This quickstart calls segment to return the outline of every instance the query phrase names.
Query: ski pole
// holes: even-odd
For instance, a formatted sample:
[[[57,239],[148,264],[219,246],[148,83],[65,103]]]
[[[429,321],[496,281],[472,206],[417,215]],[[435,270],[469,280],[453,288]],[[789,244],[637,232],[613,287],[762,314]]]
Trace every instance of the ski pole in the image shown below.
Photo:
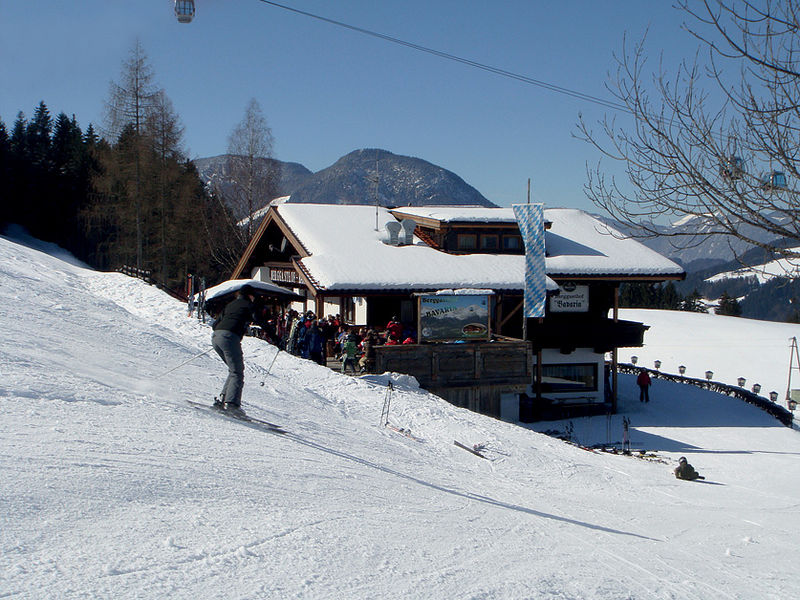
[[[270,365],[265,375],[269,375],[274,364],[281,350],[279,350],[281,349],[276,347],[276,352]]]
[[[389,421],[389,413],[391,398],[391,392],[393,388],[392,382],[390,380],[387,385],[381,416],[381,426],[386,426]]]
[[[204,355],[209,353],[214,348],[212,347],[186,360],[175,367],[155,377],[154,379],[160,378],[176,370],[194,360]]]

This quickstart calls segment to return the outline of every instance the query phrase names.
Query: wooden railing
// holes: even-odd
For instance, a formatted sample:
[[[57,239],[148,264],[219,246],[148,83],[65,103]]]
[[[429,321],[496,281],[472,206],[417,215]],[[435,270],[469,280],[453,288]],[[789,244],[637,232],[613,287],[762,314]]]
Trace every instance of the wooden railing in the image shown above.
[[[131,277],[137,278],[151,285],[155,285],[159,289],[176,299],[183,302],[187,302],[188,298],[185,294],[167,287],[161,283],[153,279],[151,271],[128,265],[124,265],[118,269],[118,272],[122,273]]]
[[[663,372],[642,367],[627,363],[619,363],[618,368],[619,373],[637,374],[643,370],[648,373],[650,377],[694,386],[737,398],[758,407],[774,417],[787,427],[792,427],[793,415],[789,410],[753,392],[740,387],[709,380],[698,379]]]

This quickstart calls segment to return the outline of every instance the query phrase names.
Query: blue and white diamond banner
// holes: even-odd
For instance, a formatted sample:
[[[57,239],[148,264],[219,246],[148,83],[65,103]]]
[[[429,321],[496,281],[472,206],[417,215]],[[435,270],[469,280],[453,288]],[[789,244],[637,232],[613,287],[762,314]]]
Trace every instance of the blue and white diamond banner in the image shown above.
[[[545,316],[546,289],[545,256],[545,240],[543,210],[543,204],[526,204],[524,205],[512,205],[524,242],[526,266],[525,273],[524,308],[525,317],[532,318]]]

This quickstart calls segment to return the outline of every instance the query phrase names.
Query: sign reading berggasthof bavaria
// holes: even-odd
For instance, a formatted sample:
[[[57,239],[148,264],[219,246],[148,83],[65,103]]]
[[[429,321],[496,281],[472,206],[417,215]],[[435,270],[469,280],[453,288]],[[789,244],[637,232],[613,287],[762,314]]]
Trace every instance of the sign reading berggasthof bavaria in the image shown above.
[[[559,294],[550,298],[550,312],[588,312],[589,308],[589,285],[577,285],[571,282],[569,282],[559,285]]]

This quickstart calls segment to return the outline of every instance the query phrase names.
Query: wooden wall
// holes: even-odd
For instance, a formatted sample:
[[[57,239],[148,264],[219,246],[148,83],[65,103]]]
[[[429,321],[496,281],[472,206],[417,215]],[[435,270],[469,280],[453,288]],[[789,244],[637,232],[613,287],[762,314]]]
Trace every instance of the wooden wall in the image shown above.
[[[523,393],[532,380],[533,358],[530,343],[520,342],[476,342],[456,344],[420,344],[381,346],[376,348],[376,372],[394,372],[413,375],[424,389],[436,394],[455,405],[465,407],[477,412],[497,417],[500,417],[500,395],[506,393]]]

